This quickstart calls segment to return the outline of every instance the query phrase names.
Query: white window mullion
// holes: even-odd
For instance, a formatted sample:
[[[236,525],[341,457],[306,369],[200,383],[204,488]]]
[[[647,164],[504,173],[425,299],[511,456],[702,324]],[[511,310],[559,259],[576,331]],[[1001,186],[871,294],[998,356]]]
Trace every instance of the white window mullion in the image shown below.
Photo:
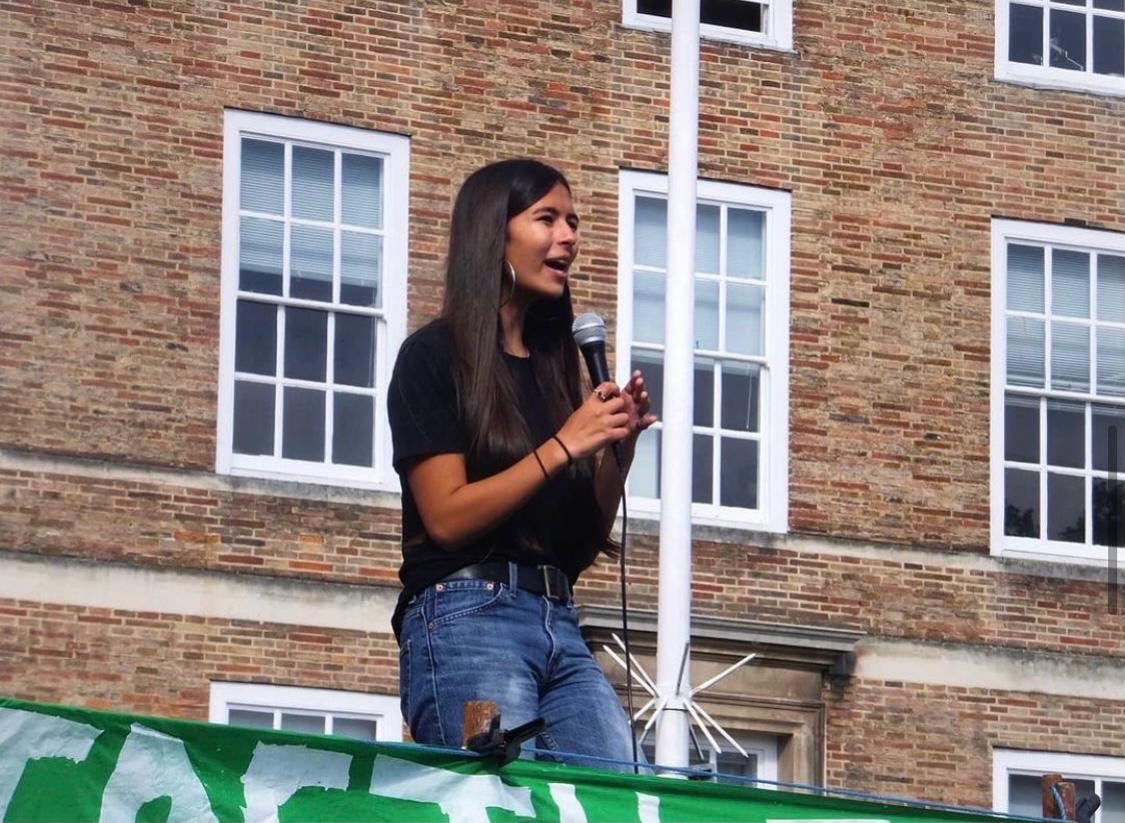
[[[282,438],[283,420],[284,388],[285,382],[284,367],[286,321],[287,309],[281,305],[277,310],[278,318],[275,376],[274,440],[273,457],[282,458]]]
[[[330,311],[327,315],[326,368],[325,374],[326,382],[324,389],[325,415],[325,427],[324,462],[329,465],[335,461],[332,452],[334,424],[334,405],[335,386],[334,382],[335,344],[335,326],[337,313]]]

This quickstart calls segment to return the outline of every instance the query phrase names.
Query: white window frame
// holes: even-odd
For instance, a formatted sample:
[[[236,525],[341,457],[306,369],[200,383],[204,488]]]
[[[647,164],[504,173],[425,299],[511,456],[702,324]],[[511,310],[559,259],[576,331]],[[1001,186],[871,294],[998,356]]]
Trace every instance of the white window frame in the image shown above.
[[[701,38],[781,51],[793,51],[792,15],[793,11],[793,0],[768,0],[768,10],[764,33],[754,33],[735,28],[701,23],[699,30]],[[644,14],[637,11],[637,0],[623,0],[622,23],[626,28],[666,33],[671,31],[671,20],[658,15]]]
[[[692,519],[695,524],[725,527],[742,527],[784,534],[788,529],[789,364],[791,195],[787,192],[751,186],[700,180],[697,184],[697,201],[758,209],[766,212],[765,257],[766,297],[763,309],[763,335],[766,354],[759,412],[760,459],[759,508],[754,510],[710,504],[692,503]],[[619,182],[619,219],[616,378],[620,384],[628,380],[633,336],[633,283],[634,205],[637,194],[668,197],[668,182],[665,174],[622,170]],[[659,518],[659,499],[629,496],[629,512],[646,519]]]
[[[994,218],[992,226],[991,271],[991,402],[990,425],[991,555],[1063,561],[1087,565],[1106,564],[1109,547],[1099,547],[1092,543],[1077,543],[1004,535],[1004,430],[1007,352],[1006,325],[1007,299],[1007,245],[1011,242],[1054,247],[1063,246],[1083,251],[1125,254],[1125,234],[1049,224]],[[1119,401],[1123,398],[1096,397],[1094,384],[1087,395],[1063,394],[1066,398],[1088,403]],[[1041,492],[1040,515],[1045,516],[1045,493]],[[1046,432],[1041,421],[1040,430],[1041,443],[1045,442]],[[1093,523],[1087,522],[1087,534],[1092,535]],[[1049,370],[1050,353],[1048,349],[1045,364]],[[1090,475],[1093,469],[1086,467],[1084,476]],[[1091,316],[1096,311],[1091,301]],[[1087,446],[1090,435],[1087,424]]]
[[[732,735],[748,754],[756,756],[757,762],[756,780],[765,781],[757,786],[752,780],[736,781],[744,785],[758,788],[775,789],[778,781],[778,761],[779,739],[777,735],[732,731]],[[700,747],[709,760],[708,769],[718,778],[723,776],[717,769],[717,758],[719,753],[712,749],[708,741],[697,731],[697,739]],[[649,738],[645,743],[646,755],[650,761],[654,760],[655,742],[653,738]],[[738,754],[737,750],[726,741],[717,738],[722,748],[722,755]],[[689,756],[694,757],[698,754],[693,744],[689,744]],[[688,768],[701,769],[705,767],[701,764],[694,764]]]
[[[996,79],[1034,86],[1047,88],[1082,91],[1119,96],[1125,96],[1125,77],[1096,74],[1092,72],[1092,53],[1088,57],[1087,70],[1081,72],[1048,66],[1038,66],[1010,61],[1008,57],[1010,40],[1009,9],[1012,0],[995,0],[995,36],[994,71]],[[1044,5],[1044,39],[1049,38],[1049,5],[1053,0],[1020,0],[1024,5]],[[1098,9],[1098,15],[1117,17],[1124,14]],[[1055,7],[1073,12],[1081,11],[1083,7],[1061,5]],[[1086,6],[1087,20],[1087,30],[1091,26],[1090,17],[1094,10]]]
[[[1120,757],[1002,749],[993,749],[993,811],[1009,814],[1009,775],[1020,774],[1040,776],[1050,773],[1060,773],[1066,780],[1079,779],[1094,781],[1096,792],[1102,797],[1101,782],[1105,778],[1115,782],[1125,782],[1125,757]],[[1094,823],[1100,819],[1100,809],[1094,819]]]
[[[376,721],[376,742],[403,742],[403,723],[398,697],[324,689],[249,683],[212,682],[210,691],[209,722],[228,725],[230,709],[243,709],[257,711],[272,711],[274,715],[273,729],[280,729],[280,712],[305,713],[328,717],[329,735],[331,731],[331,717],[336,716]]]
[[[385,412],[385,400],[393,359],[406,333],[406,292],[408,249],[409,139],[404,136],[280,116],[227,109],[224,118],[220,350],[216,451],[216,471],[220,474],[289,480],[393,492],[401,490],[392,466],[390,431]],[[269,455],[245,455],[233,453],[236,319],[239,272],[241,140],[245,135],[382,155],[385,198],[380,309],[358,311],[376,316],[375,415],[377,419],[373,441],[373,468],[287,459]],[[263,294],[267,302],[306,305],[301,302]],[[332,312],[331,304],[309,302],[310,307]],[[330,429],[325,438],[331,443]]]

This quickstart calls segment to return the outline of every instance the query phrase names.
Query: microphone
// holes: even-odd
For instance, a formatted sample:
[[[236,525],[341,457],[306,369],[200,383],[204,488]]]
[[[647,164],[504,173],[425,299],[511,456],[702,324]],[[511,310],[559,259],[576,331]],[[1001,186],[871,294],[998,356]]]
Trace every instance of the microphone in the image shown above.
[[[605,323],[599,315],[592,313],[585,313],[575,318],[572,327],[573,336],[584,357],[592,383],[595,388],[600,384],[610,380],[605,350],[606,330]]]
[[[587,313],[577,316],[572,325],[572,333],[575,341],[583,355],[592,383],[595,387],[610,380],[605,348],[606,328],[603,319],[595,313]],[[623,456],[620,442],[614,442],[612,448],[618,467],[623,466]]]

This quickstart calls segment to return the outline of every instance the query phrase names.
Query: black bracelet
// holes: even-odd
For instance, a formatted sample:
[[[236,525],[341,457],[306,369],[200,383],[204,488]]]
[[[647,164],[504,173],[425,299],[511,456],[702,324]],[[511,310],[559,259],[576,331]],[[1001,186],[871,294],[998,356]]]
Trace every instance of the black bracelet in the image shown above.
[[[555,440],[562,449],[566,455],[567,461],[567,466],[573,466],[573,458],[569,450],[565,445],[561,439],[556,435],[552,435],[552,439]]]
[[[533,449],[532,453],[537,461],[546,480],[550,481],[550,477],[540,457],[537,452],[537,449]]]

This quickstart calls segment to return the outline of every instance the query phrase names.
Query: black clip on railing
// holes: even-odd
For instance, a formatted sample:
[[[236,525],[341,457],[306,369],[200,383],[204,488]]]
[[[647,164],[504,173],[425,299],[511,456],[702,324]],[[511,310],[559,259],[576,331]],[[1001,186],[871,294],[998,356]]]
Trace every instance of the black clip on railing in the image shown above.
[[[497,761],[499,766],[503,766],[518,758],[522,743],[539,735],[545,726],[545,720],[538,718],[509,730],[500,729],[500,714],[493,715],[487,732],[471,736],[466,743],[465,748]]]

